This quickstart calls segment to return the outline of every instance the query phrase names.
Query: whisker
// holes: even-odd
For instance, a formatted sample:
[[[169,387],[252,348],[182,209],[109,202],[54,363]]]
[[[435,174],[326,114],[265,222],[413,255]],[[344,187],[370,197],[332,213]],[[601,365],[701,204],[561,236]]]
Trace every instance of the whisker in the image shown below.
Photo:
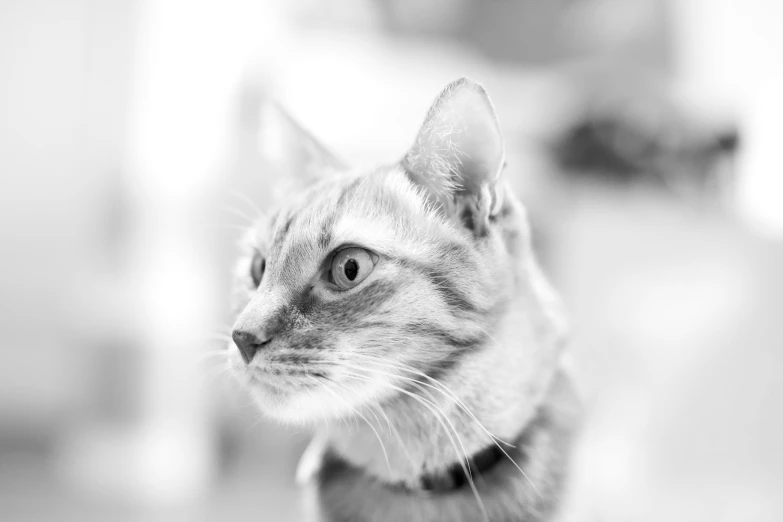
[[[231,207],[224,207],[219,210],[226,212],[235,216],[241,218],[247,222],[248,226],[252,226],[256,222],[257,218],[252,217],[238,209]]]
[[[359,380],[383,385],[409,396],[421,404],[431,412],[442,426],[454,449],[464,473],[467,478],[472,491],[476,499],[484,520],[488,522],[488,516],[485,507],[476,487],[469,469],[469,459],[460,438],[452,424],[451,429],[462,447],[465,460],[459,455],[459,451],[452,435],[442,420],[444,419],[450,424],[450,420],[429,401],[423,398],[396,386],[370,378],[349,372],[346,374]]]
[[[541,492],[517,462],[507,452],[498,442],[502,443],[514,449],[515,446],[503,441],[495,436],[485,428],[472,413],[465,406],[464,411],[473,418],[478,425],[491,437],[493,442],[504,455],[518,470],[528,482],[537,494],[543,497]],[[388,365],[388,366],[417,373],[439,384],[445,388],[445,385],[425,374],[411,368],[406,368],[402,366]],[[386,373],[386,375],[400,378],[404,380],[410,380],[426,386],[426,383],[407,378]],[[367,363],[379,364],[384,364],[366,357],[361,359]],[[455,395],[452,400],[459,400]]]
[[[236,190],[233,190],[227,195],[241,200],[247,203],[251,208],[251,209],[259,215],[263,215],[264,211],[259,207],[257,203],[252,200],[245,194]]]
[[[366,405],[370,408],[376,407],[378,411],[385,419],[390,432],[395,438],[402,450],[411,466],[411,471],[416,471],[417,467],[411,454],[404,442],[399,432],[390,420],[388,416],[385,412],[381,404],[376,402],[370,402]],[[346,385],[344,389],[357,395],[359,395],[357,391]],[[380,422],[376,417],[376,421],[378,421],[380,426]]]
[[[411,395],[425,400],[442,415],[459,440],[462,449],[467,463],[468,469],[470,468],[469,458],[468,457],[467,452],[454,426],[451,421],[442,409],[438,407],[434,400],[428,400],[422,397],[411,394]],[[382,375],[384,373],[366,368],[355,367],[347,364],[343,364],[344,367],[351,368],[358,371],[367,371]],[[426,393],[427,392],[417,385],[417,389]],[[402,389],[390,384],[389,385],[401,391]],[[381,383],[385,385],[389,383]],[[349,374],[350,375],[357,375],[355,374]],[[432,399],[431,395],[429,399]]]
[[[227,357],[229,351],[225,350],[218,351],[209,351],[201,354],[193,359],[192,362],[197,366],[206,362],[208,362],[219,357]]]
[[[388,454],[382,439],[377,431],[365,416],[355,408],[353,407],[344,399],[326,385],[322,383],[323,385],[323,389],[328,392],[338,400],[342,402],[350,409],[362,419],[363,419],[368,426],[374,433],[380,445],[390,473],[391,475],[393,473],[391,467],[390,461],[388,457]]]
[[[496,436],[487,429],[483,425],[468,407],[464,404],[460,398],[449,389],[446,385],[434,378],[422,372],[406,366],[385,363],[369,358],[360,356],[362,360],[368,363],[409,372],[425,378],[434,384],[430,384],[408,377],[401,376],[389,373],[387,375],[393,377],[416,383],[438,391],[456,404],[492,439],[514,449],[514,445],[504,441]]]
[[[224,230],[231,230],[243,232],[247,232],[251,227],[248,225],[226,224],[210,224],[212,225],[207,225],[203,228],[207,231]]]
[[[374,403],[371,405],[375,406],[382,415],[386,420],[390,431],[395,438],[406,457],[411,467],[411,471],[415,471],[417,467],[411,454],[408,448],[405,444],[404,441],[396,427],[391,423],[388,417],[384,411],[382,406],[378,403]]]
[[[312,376],[313,381],[316,386],[321,389],[326,389],[329,393],[326,383],[322,382],[318,379],[316,377]],[[348,430],[351,434],[351,427],[346,417],[341,415],[340,417]],[[355,422],[356,418],[354,414],[353,419]]]

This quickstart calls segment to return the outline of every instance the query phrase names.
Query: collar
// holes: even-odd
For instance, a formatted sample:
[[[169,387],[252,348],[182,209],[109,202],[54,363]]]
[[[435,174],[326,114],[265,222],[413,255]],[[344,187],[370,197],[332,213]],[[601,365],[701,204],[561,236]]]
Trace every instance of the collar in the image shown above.
[[[535,433],[543,423],[543,413],[540,409],[528,424],[512,441],[512,445],[504,449],[499,446],[502,442],[490,444],[472,455],[468,459],[454,462],[442,470],[421,475],[418,480],[418,486],[412,487],[404,483],[398,483],[390,486],[399,489],[430,494],[437,494],[455,491],[467,486],[472,478],[474,480],[493,471],[497,466],[510,458],[514,460],[518,465],[522,465],[527,459],[527,450]]]
[[[498,445],[493,443],[473,454],[469,459],[453,462],[444,469],[434,472],[422,474],[417,480],[418,484],[413,486],[403,482],[391,483],[384,483],[386,487],[402,491],[427,494],[440,494],[458,490],[468,485],[471,477],[474,481],[478,478],[489,473],[505,460],[511,458],[521,466],[527,458],[527,449],[537,422],[530,423],[504,452]],[[331,449],[326,449],[320,472],[327,470],[333,472],[341,470],[353,470],[364,475],[369,478],[365,470],[350,463]]]
[[[419,479],[419,489],[424,492],[439,493],[460,489],[468,484],[471,478],[475,480],[478,476],[490,472],[502,459],[507,458],[497,445],[492,444],[472,455],[467,461],[455,462],[450,465],[444,470],[437,472],[424,474]]]
[[[419,486],[414,488],[401,483],[394,486],[405,490],[436,494],[454,491],[467,486],[469,482],[489,473],[505,460],[512,459],[519,465],[523,465],[527,460],[529,448],[538,431],[548,425],[548,419],[546,408],[539,408],[533,417],[517,436],[510,441],[511,445],[501,450],[502,442],[492,443],[475,453],[469,459],[454,462],[441,471],[423,474],[418,478]]]

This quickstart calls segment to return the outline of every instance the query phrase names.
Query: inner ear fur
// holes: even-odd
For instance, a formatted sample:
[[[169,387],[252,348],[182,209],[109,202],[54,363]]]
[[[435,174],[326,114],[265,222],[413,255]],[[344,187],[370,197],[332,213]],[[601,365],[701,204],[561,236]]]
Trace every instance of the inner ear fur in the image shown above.
[[[476,233],[483,234],[488,226],[490,217],[500,211],[503,197],[500,179],[505,160],[504,144],[498,121],[492,104],[483,86],[472,80],[462,78],[451,83],[442,91],[431,107],[413,145],[404,158],[402,164],[410,179],[424,189],[429,199],[448,214]]]

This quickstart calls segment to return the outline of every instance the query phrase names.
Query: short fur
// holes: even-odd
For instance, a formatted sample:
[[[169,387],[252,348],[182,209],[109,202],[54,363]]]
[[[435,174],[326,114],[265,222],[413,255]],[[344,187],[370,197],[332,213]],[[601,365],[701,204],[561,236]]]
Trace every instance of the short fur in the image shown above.
[[[539,270],[531,250],[528,223],[522,206],[509,192],[501,176],[504,165],[503,143],[491,103],[480,85],[465,79],[450,84],[435,102],[411,150],[401,162],[366,172],[347,171],[326,160],[322,180],[285,200],[269,219],[261,220],[247,238],[247,256],[239,263],[236,330],[272,339],[246,365],[235,349],[228,361],[265,411],[282,421],[325,423],[303,464],[300,479],[308,484],[318,520],[548,520],[556,511],[574,415],[574,397],[559,366],[564,330],[559,301]],[[441,494],[422,493],[419,486],[422,474],[437,473],[494,443],[502,444],[510,459],[475,479],[471,487]],[[335,251],[346,246],[362,246],[378,258],[368,278],[351,290],[337,291],[323,281]],[[257,289],[249,274],[253,256],[260,254],[266,259],[266,270]],[[497,441],[519,441],[516,449]]]

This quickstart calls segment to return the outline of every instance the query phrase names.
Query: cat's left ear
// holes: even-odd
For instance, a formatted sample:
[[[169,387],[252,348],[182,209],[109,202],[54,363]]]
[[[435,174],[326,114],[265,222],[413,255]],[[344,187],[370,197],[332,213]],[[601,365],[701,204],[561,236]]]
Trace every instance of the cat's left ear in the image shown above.
[[[316,138],[304,128],[278,104],[270,100],[265,100],[261,105],[258,138],[257,145],[260,153],[278,172],[277,188],[284,190],[300,189],[328,176],[336,171],[344,171],[347,167],[343,162]]]
[[[448,85],[436,100],[429,112],[413,146],[403,160],[403,166],[412,181],[422,187],[431,199],[447,213],[456,215],[464,224],[481,236],[486,229],[489,218],[499,212],[502,202],[503,183],[499,179],[505,163],[504,144],[493,106],[484,88],[476,82],[463,78]]]

